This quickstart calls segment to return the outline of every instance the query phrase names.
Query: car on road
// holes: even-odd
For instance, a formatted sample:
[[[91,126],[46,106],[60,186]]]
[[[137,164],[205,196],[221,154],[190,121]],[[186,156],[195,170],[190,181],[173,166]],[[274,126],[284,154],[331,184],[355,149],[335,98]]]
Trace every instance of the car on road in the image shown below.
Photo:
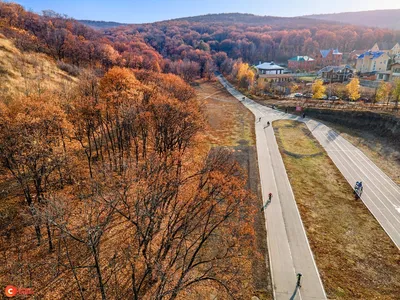
[[[310,99],[314,96],[313,95],[312,93],[306,93],[305,95],[304,93],[304,98]]]
[[[298,98],[302,98],[303,96],[303,94],[301,93],[298,93],[294,94],[294,97]]]
[[[333,100],[334,101],[339,100],[339,97],[335,96],[331,96],[327,99],[329,100]]]

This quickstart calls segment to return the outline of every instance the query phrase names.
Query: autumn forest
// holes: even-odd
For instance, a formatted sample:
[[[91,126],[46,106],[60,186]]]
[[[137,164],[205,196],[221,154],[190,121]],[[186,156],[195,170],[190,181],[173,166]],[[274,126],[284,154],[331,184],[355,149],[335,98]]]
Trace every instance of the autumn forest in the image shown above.
[[[34,53],[56,65],[70,81],[66,89],[24,88],[24,92],[12,93],[6,87],[0,90],[0,249],[1,265],[0,282],[6,286],[5,278],[11,278],[15,284],[34,287],[37,297],[46,299],[184,299],[188,292],[212,286],[226,297],[240,298],[241,283],[244,277],[237,254],[241,236],[254,235],[251,228],[240,226],[233,221],[244,208],[243,203],[255,195],[247,189],[247,176],[227,149],[205,146],[204,135],[207,127],[203,110],[196,98],[192,84],[199,80],[213,80],[215,70],[228,75],[247,70],[238,70],[238,63],[256,64],[260,61],[286,61],[290,56],[311,54],[322,48],[340,47],[343,52],[367,48],[377,41],[400,41],[400,32],[319,21],[278,18],[255,19],[237,16],[233,19],[223,15],[175,20],[150,24],[129,25],[97,31],[65,16],[49,11],[40,15],[27,11],[20,5],[0,1],[0,37],[11,41],[19,53]],[[217,242],[224,251],[212,251]],[[253,243],[251,236],[245,242]]]

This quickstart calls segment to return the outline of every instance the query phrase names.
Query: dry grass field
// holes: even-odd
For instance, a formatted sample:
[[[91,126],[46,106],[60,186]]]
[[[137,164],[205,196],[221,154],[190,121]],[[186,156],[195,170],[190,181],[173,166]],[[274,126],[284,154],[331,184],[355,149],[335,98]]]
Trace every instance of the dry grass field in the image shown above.
[[[78,80],[59,69],[54,61],[44,54],[21,52],[15,47],[11,41],[5,38],[0,33],[0,97],[11,99],[22,94],[41,93],[48,91],[56,92],[60,93],[65,92],[72,86],[77,83]]]
[[[217,82],[200,82],[195,88],[206,117],[206,126],[204,144],[206,148],[226,147],[230,149],[235,158],[246,171],[248,178],[247,186],[255,194],[247,203],[243,203],[238,218],[233,221],[238,223],[241,228],[249,227],[249,234],[242,236],[240,240],[241,246],[237,262],[241,267],[241,276],[245,277],[240,288],[240,299],[250,299],[255,296],[262,300],[267,299],[272,299],[272,288],[268,264],[266,233],[264,216],[260,210],[262,203],[260,191],[258,167],[255,144],[254,115],[233,97]],[[228,227],[223,234],[232,234]]]
[[[282,120],[273,123],[277,139],[307,234],[312,249],[329,299],[398,299],[400,287],[400,252],[362,202],[355,200],[352,189],[317,141],[313,138],[305,125],[294,121]]]

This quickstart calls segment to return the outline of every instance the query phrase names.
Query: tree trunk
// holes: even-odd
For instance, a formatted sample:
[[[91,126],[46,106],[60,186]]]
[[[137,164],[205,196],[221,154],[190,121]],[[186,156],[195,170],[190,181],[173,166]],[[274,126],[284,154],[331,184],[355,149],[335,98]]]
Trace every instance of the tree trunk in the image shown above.
[[[99,260],[97,250],[95,245],[92,245],[92,251],[95,262],[95,267],[97,274],[99,285],[102,297],[102,300],[106,300],[107,299],[106,297],[104,285],[101,272]]]
[[[50,226],[48,221],[46,221],[46,225],[48,238],[49,248],[49,252],[52,252],[54,248],[53,247],[52,238]]]

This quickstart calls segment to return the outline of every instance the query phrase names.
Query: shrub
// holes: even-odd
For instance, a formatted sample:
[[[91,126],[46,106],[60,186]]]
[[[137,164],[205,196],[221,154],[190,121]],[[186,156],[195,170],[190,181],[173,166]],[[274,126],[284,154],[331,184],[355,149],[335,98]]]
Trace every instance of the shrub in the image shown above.
[[[74,65],[69,64],[62,61],[58,61],[57,64],[58,68],[66,72],[70,75],[76,77],[80,75],[80,68]]]

